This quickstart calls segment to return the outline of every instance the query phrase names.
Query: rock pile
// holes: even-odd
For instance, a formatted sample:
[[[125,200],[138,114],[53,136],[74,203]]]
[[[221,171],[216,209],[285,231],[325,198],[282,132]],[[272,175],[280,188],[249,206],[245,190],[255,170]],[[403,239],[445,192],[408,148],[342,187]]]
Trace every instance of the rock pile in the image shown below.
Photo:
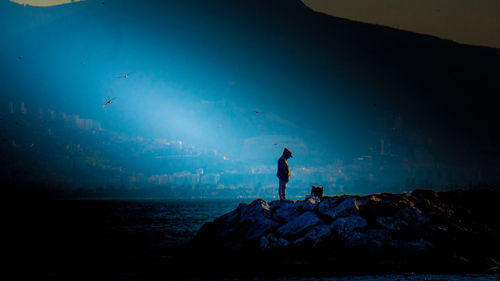
[[[498,270],[500,221],[499,211],[496,206],[500,197],[498,191],[485,190],[455,191],[438,193],[428,190],[415,190],[411,195],[386,193],[363,196],[348,195],[319,198],[312,197],[302,201],[273,201],[268,203],[262,199],[258,199],[249,204],[241,204],[234,210],[204,225],[191,244],[192,248],[204,249],[210,253],[223,253],[227,256],[261,257],[267,253],[281,261],[307,263],[312,259],[324,265],[332,263],[339,265],[353,262],[358,266],[369,264],[370,268],[383,265],[390,270],[403,264],[406,270],[410,264],[429,268],[431,262],[435,268],[446,269],[474,264],[475,268],[480,264],[481,269]],[[481,259],[479,263],[470,262]]]

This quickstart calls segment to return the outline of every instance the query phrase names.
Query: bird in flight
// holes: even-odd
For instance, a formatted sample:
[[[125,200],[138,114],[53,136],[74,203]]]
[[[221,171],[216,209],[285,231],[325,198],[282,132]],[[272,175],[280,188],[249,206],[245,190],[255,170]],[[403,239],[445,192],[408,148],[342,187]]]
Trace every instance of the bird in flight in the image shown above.
[[[130,73],[126,73],[126,74],[116,77],[119,78],[126,78],[124,79],[128,78]]]
[[[252,110],[257,114],[262,112],[258,110],[257,110]]]
[[[18,56],[18,59],[21,60],[22,60],[23,57],[22,56]]]
[[[86,65],[86,63],[87,62],[83,61],[79,64],[84,65]]]
[[[106,101],[103,105],[102,107],[104,108],[106,105],[112,103],[114,99],[117,99],[115,98],[110,98],[112,99],[106,100]]]

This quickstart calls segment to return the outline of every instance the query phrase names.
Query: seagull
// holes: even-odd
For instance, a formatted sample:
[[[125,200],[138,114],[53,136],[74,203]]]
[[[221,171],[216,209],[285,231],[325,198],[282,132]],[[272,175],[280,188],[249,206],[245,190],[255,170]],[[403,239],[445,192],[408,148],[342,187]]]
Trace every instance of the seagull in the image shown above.
[[[126,73],[126,74],[116,77],[119,78],[126,78],[124,79],[128,78],[128,77],[130,73]]]
[[[103,104],[102,108],[103,106],[103,109],[106,105],[112,103],[113,100],[117,98],[112,98],[108,100]]]
[[[18,56],[18,59],[21,60],[22,60],[23,57],[22,56]]]
[[[257,114],[262,112],[258,110],[257,110],[252,110]]]

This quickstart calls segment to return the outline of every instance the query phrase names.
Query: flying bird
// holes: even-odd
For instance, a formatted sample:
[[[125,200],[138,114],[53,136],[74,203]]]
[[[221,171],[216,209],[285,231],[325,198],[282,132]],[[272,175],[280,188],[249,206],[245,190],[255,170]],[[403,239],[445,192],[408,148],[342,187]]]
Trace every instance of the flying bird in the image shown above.
[[[18,56],[18,60],[22,60],[23,57],[22,56]]]
[[[258,110],[257,110],[252,110],[257,114],[262,112]]]
[[[86,65],[86,63],[87,62],[83,61],[79,64]]]
[[[107,104],[111,104],[112,103],[114,99],[115,99],[117,98],[112,98],[108,100],[103,104],[102,108],[103,107],[104,108]]]
[[[119,78],[126,78],[124,79],[128,78],[128,77],[130,73],[126,73],[126,74],[116,77]]]

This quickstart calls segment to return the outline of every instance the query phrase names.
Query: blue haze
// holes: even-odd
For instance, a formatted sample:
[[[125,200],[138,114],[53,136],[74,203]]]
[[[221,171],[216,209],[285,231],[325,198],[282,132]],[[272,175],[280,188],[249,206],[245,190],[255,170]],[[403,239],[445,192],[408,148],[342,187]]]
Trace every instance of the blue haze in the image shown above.
[[[47,8],[20,6],[3,0],[0,5],[0,64],[3,143],[2,150],[20,161],[21,168],[34,161],[33,167],[48,165],[46,175],[41,177],[22,168],[20,173],[32,175],[32,183],[43,178],[71,186],[118,186],[139,188],[155,185],[166,187],[185,186],[199,189],[204,183],[202,177],[210,174],[214,178],[204,181],[213,188],[244,188],[259,186],[243,195],[271,194],[269,190],[275,183],[275,163],[284,147],[290,148],[296,157],[289,162],[296,179],[290,183],[292,194],[300,196],[307,192],[311,184],[326,185],[330,193],[356,192],[405,191],[420,185],[447,186],[483,182],[478,170],[470,170],[471,175],[461,180],[451,168],[443,175],[435,173],[428,166],[448,156],[442,155],[430,159],[427,146],[414,143],[432,142],[426,134],[412,127],[411,115],[405,116],[405,108],[398,108],[404,98],[394,94],[391,98],[379,99],[384,89],[368,88],[369,78],[350,76],[354,71],[342,69],[350,63],[337,53],[338,65],[302,40],[293,36],[294,30],[283,31],[278,23],[264,13],[261,23],[255,10],[267,9],[265,2],[235,4],[225,0],[213,5],[202,1],[109,1],[88,1]],[[18,145],[29,147],[32,139],[38,139],[32,128],[60,128],[56,147],[85,147],[87,156],[52,150],[75,168],[62,171],[40,160],[36,151],[44,146],[33,143],[33,153],[23,154]],[[88,176],[75,174],[96,162],[102,173],[117,171],[116,180],[87,180]],[[91,121],[85,132],[74,131],[62,113]],[[4,165],[3,180],[8,185],[15,185],[17,173],[12,166]],[[292,11],[311,12],[297,1],[290,4]],[[18,131],[13,124],[16,120],[31,120]],[[419,159],[409,165],[415,167],[402,170],[407,157]],[[173,177],[183,172],[193,176],[184,181]],[[269,9],[278,14],[286,12],[272,10],[283,3],[277,1]],[[418,139],[409,141],[408,131],[416,132]],[[57,118],[49,121],[49,110],[54,110]],[[102,106],[109,98],[116,98],[113,103]],[[171,175],[163,182],[160,175]],[[386,145],[392,141],[393,151]],[[219,194],[213,191],[202,196]],[[387,173],[379,172],[382,165]]]

